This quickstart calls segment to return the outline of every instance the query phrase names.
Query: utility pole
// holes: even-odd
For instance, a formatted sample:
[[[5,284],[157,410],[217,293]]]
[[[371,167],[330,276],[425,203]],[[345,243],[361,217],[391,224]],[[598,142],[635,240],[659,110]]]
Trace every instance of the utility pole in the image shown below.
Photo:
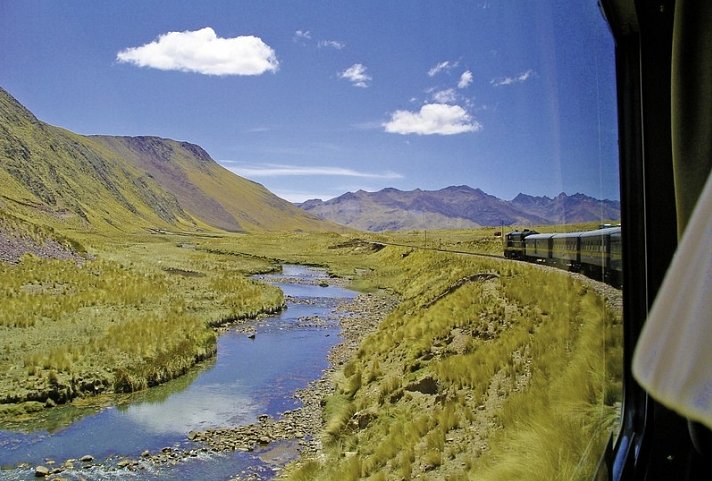
[[[501,221],[501,226],[500,231],[502,253],[503,252],[505,251],[505,242],[504,227],[504,223],[502,218]]]

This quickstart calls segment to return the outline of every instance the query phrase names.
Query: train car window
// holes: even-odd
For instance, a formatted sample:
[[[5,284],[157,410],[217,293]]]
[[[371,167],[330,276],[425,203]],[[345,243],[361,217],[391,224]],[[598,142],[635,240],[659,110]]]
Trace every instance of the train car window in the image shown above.
[[[646,188],[661,195],[654,205],[638,195],[639,180],[654,168],[623,169],[642,146],[630,147],[628,134],[643,126],[622,124],[618,109],[641,110],[635,94],[620,96],[621,72],[635,79],[637,57],[622,58],[620,30],[595,0],[280,2],[126,2],[73,9],[70,2],[0,2],[0,108],[12,104],[4,88],[51,114],[46,120],[79,131],[139,135],[136,149],[151,154],[147,186],[161,177],[182,195],[219,223],[216,236],[188,209],[180,217],[200,234],[194,243],[146,222],[140,236],[168,242],[177,256],[220,257],[220,266],[245,261],[244,272],[265,273],[286,262],[325,266],[363,291],[343,310],[345,348],[308,368],[325,375],[317,397],[303,396],[311,411],[292,411],[292,400],[271,399],[262,380],[246,400],[220,395],[220,403],[249,405],[261,433],[237,430],[226,435],[211,424],[209,435],[188,431],[172,446],[148,454],[111,454],[111,480],[141,463],[214,458],[207,443],[200,453],[186,442],[211,441],[220,432],[221,460],[249,456],[242,473],[250,479],[269,479],[280,471],[286,480],[341,481],[589,480],[612,472],[616,454],[638,446],[638,428],[645,425],[647,396],[630,377],[630,352],[648,305],[648,275],[661,277],[665,270],[648,253],[670,254],[675,239],[663,207],[672,193],[665,179],[652,179]],[[243,202],[229,190],[202,195],[222,180],[199,180],[195,186],[168,172],[175,162],[146,133],[203,143],[227,170],[258,181],[288,203],[251,189],[243,201],[260,215],[223,208],[230,202]],[[199,272],[157,261],[150,266],[173,303],[170,282],[226,286],[238,270],[221,273],[206,260]],[[81,142],[117,158],[133,159],[133,143],[122,137],[95,136]],[[331,318],[309,314],[294,320],[294,325],[331,343]],[[224,296],[232,321],[247,312],[274,312],[267,301],[256,311],[237,295]],[[30,282],[14,289],[12,296],[63,295],[65,288]],[[25,145],[0,127],[0,154],[21,157]],[[150,215],[172,216],[153,194],[131,194]],[[198,310],[175,293],[175,322],[190,323]],[[113,249],[124,241],[105,237],[107,256],[133,266],[138,246],[125,259]],[[129,371],[116,367],[112,389],[135,388]],[[18,464],[1,453],[18,438],[0,429],[0,466]],[[30,119],[17,130],[30,140],[36,121],[18,105],[12,116]],[[280,388],[308,379],[280,372],[273,381]],[[306,333],[284,348],[285,354],[308,349]],[[196,304],[213,305],[218,287],[206,287]],[[56,406],[55,400],[39,393],[28,409]],[[186,178],[207,179],[207,166],[195,162]],[[267,334],[240,340],[253,347],[279,328],[269,320]],[[160,368],[139,367],[151,374],[143,386],[165,377]],[[645,145],[645,151],[666,152],[662,136]],[[334,286],[303,278],[305,292]],[[233,66],[243,41],[252,58]],[[317,303],[289,298],[290,312]],[[111,233],[119,221],[108,215],[101,221]],[[277,419],[307,420],[305,426],[282,425]],[[0,179],[26,178],[19,167]],[[45,382],[59,393],[54,369]],[[202,148],[191,147],[191,153],[207,165]],[[0,480],[14,478],[14,470],[0,469]],[[322,219],[348,224],[348,229],[319,223]],[[156,473],[162,479],[195,471]],[[17,369],[35,375],[35,363]],[[663,79],[669,71],[644,72]],[[302,449],[304,457],[284,468]],[[634,245],[644,231],[651,238]],[[146,187],[137,180],[125,189]],[[638,207],[650,223],[637,218]],[[644,263],[645,272],[628,267]],[[173,209],[173,193],[164,202]]]

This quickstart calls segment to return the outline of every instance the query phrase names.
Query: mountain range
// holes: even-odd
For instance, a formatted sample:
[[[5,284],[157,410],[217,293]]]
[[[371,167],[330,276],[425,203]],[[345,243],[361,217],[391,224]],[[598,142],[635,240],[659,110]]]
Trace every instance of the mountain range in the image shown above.
[[[511,201],[503,200],[477,189],[462,184],[434,191],[420,190],[404,191],[388,188],[375,192],[358,191],[348,193],[327,201],[313,199],[297,205],[304,210],[320,218],[361,230],[374,231],[432,229],[450,229],[506,225],[536,225],[574,223],[604,220],[616,220],[620,218],[620,201],[601,200],[579,193],[570,196],[562,193],[553,198],[544,196],[536,197],[520,193]]]
[[[322,231],[342,228],[320,220],[271,193],[261,185],[238,176],[219,165],[200,147],[190,143],[154,137],[83,136],[42,122],[4,90],[0,89],[0,213],[70,230],[105,230],[138,231],[148,229],[217,229],[240,232],[267,231]]]
[[[238,232],[275,231],[343,231],[345,227],[369,231],[462,228],[505,225],[534,225],[583,222],[603,219],[614,220],[620,218],[620,202],[600,200],[582,194],[568,195],[562,193],[553,198],[519,194],[510,202],[464,185],[432,191],[421,190],[403,191],[390,187],[377,192],[350,192],[325,202],[317,199],[294,205],[278,197],[259,184],[234,174],[215,162],[203,148],[190,143],[150,136],[128,137],[98,135],[84,136],[42,122],[0,87],[0,222],[3,215],[65,230],[136,231],[155,229],[196,230],[224,230]]]

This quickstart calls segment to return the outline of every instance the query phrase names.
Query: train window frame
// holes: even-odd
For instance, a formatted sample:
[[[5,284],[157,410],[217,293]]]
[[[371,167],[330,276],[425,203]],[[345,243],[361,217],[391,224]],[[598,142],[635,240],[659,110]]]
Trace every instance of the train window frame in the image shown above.
[[[672,207],[676,204],[672,154],[671,95],[672,40],[675,0],[640,1],[632,0],[598,0],[599,4],[612,32],[615,44],[618,105],[620,184],[621,192],[621,219],[626,231],[621,240],[623,269],[624,368],[623,405],[621,430],[616,438],[612,438],[595,479],[620,481],[637,480],[653,481],[671,479],[691,480],[710,473],[709,461],[703,462],[692,445],[687,421],[653,399],[633,378],[631,370],[633,352],[642,328],[677,246],[677,217]]]

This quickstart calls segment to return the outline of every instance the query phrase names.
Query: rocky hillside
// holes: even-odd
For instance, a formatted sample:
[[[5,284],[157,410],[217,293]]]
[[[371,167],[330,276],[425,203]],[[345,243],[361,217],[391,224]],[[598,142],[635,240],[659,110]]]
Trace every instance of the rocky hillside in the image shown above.
[[[620,218],[620,203],[616,201],[601,201],[579,193],[568,197],[564,192],[552,199],[547,197],[535,197],[519,194],[513,201],[506,201],[467,186],[454,186],[435,191],[414,190],[405,192],[390,187],[377,192],[351,192],[325,202],[317,199],[298,204],[302,209],[319,217],[362,230],[374,231],[428,229],[444,229],[506,225],[534,225],[585,222],[603,219],[614,220]]]
[[[549,223],[573,223],[595,221],[600,219],[611,220],[620,220],[620,201],[600,200],[579,193],[569,196],[562,192],[553,199],[545,196],[535,197],[520,193],[510,202],[513,206],[531,215],[542,217],[549,220]]]
[[[82,136],[40,121],[4,90],[0,88],[0,210],[47,225],[73,229],[113,230],[132,231],[150,228],[186,229],[215,228],[233,231],[322,231],[331,227],[274,195],[262,186],[234,174],[221,167],[200,147],[189,143],[151,137],[129,137]]]

